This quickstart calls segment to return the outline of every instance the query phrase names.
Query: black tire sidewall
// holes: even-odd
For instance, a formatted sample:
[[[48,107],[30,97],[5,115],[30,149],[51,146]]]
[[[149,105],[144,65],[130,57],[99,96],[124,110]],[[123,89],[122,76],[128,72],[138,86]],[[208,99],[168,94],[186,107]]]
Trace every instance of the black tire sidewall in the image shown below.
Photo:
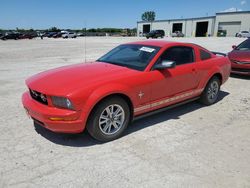
[[[130,110],[128,105],[126,102],[126,101],[119,97],[111,97],[113,98],[108,98],[102,101],[98,104],[96,106],[93,110],[90,115],[90,117],[87,123],[87,129],[90,135],[95,138],[95,139],[100,141],[105,142],[111,141],[118,138],[123,134],[127,127],[130,121]],[[117,104],[120,105],[123,109],[125,113],[125,120],[123,124],[123,125],[118,132],[112,135],[107,135],[102,132],[99,127],[99,119],[101,114],[106,107],[113,104]]]

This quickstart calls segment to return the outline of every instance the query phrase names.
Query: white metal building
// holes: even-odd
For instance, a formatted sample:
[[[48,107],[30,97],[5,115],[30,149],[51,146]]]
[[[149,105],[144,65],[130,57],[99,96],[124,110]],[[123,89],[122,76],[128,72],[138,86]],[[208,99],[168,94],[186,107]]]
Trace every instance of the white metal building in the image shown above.
[[[172,33],[176,31],[181,31],[185,36],[189,37],[194,36],[198,37],[211,36],[217,36],[217,32],[222,32],[226,34],[226,36],[234,36],[240,31],[250,31],[250,11],[241,11],[237,12],[224,12],[218,13],[214,16],[201,17],[197,18],[178,19],[162,20],[158,20],[151,22],[141,21],[137,22],[137,35],[139,36],[152,30],[160,29],[165,31],[165,36],[171,36]]]

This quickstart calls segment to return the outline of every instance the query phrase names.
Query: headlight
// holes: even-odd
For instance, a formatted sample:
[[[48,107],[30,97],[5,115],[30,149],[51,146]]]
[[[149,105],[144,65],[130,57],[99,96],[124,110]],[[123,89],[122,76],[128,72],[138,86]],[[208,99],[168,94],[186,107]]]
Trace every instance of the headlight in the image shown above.
[[[57,107],[65,108],[73,110],[74,108],[73,109],[73,104],[71,102],[68,98],[62,97],[53,96],[51,97],[53,105]]]

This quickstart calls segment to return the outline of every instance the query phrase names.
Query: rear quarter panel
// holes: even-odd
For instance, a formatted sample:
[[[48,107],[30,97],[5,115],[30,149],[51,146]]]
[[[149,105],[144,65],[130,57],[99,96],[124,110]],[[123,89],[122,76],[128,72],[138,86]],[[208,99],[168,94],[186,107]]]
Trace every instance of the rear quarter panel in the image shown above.
[[[200,60],[197,64],[198,73],[200,77],[200,78],[199,88],[205,88],[205,87],[208,82],[214,75],[219,73],[222,77],[222,83],[220,84],[224,84],[226,82],[230,75],[231,69],[231,64],[229,59],[228,58],[228,57],[219,56],[215,56],[207,60]]]

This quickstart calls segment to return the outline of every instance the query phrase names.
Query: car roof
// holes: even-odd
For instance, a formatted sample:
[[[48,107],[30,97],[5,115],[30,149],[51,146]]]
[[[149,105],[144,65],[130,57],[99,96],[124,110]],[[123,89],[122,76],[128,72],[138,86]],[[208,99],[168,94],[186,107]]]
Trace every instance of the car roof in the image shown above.
[[[160,47],[171,46],[185,44],[189,44],[191,43],[187,43],[177,42],[162,40],[143,40],[145,41],[140,41],[125,43],[128,44],[137,44],[141,45],[154,46]],[[195,45],[193,44],[191,44],[191,45]]]

